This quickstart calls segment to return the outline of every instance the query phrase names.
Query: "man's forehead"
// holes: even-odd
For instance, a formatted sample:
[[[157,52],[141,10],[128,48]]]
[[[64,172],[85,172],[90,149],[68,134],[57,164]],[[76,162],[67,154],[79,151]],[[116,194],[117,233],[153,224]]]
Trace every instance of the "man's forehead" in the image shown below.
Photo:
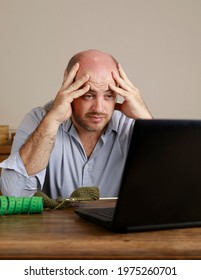
[[[114,85],[114,80],[110,79],[112,80],[106,80],[102,82],[92,81],[94,80],[89,80],[86,84],[87,86],[87,83],[90,87],[90,89],[96,91],[102,89],[100,90],[104,90],[104,91],[109,89],[109,84],[113,83]]]
[[[84,64],[80,63],[80,67],[77,74],[77,78],[79,78],[84,75],[89,74],[91,81],[101,81],[114,79],[112,77],[112,71],[116,71],[117,73],[117,69],[115,65],[113,64],[109,65],[105,64]]]

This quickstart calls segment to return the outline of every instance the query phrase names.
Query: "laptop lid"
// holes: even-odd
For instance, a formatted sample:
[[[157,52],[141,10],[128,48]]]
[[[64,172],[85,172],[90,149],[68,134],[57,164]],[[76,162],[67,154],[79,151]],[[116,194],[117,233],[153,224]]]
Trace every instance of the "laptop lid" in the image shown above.
[[[132,137],[117,204],[113,221],[113,228],[118,231],[148,230],[155,229],[184,227],[201,225],[201,121],[197,120],[136,120]]]

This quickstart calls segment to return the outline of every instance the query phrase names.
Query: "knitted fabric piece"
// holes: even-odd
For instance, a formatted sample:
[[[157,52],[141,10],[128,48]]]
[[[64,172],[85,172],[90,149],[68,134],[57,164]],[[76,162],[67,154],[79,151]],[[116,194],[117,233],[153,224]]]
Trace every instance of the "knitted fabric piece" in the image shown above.
[[[43,206],[44,208],[53,209],[64,209],[68,207],[73,203],[81,201],[99,200],[99,188],[97,187],[81,187],[72,192],[69,198],[67,198],[57,197],[56,199],[52,199],[44,193],[40,191],[38,191],[33,195],[36,196],[43,197]]]

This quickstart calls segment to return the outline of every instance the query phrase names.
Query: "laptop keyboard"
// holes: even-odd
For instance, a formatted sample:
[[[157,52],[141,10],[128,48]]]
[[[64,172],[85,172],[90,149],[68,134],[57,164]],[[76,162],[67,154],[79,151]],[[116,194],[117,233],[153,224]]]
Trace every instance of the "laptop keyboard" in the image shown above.
[[[116,209],[112,208],[98,208],[100,209],[95,209],[94,213],[95,211],[99,216],[107,219],[111,219],[111,221],[114,215],[114,210]]]

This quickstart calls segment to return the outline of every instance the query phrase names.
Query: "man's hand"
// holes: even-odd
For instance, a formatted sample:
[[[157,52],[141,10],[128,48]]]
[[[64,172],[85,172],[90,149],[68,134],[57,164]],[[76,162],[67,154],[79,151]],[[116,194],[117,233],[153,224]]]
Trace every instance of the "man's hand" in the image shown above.
[[[83,86],[89,79],[89,75],[86,75],[75,81],[75,78],[79,68],[79,64],[77,62],[72,68],[68,74],[66,69],[64,76],[63,82],[61,88],[58,93],[53,103],[53,105],[49,113],[53,119],[59,123],[59,124],[67,120],[71,116],[72,112],[71,104],[74,99],[79,97],[86,93],[90,89],[89,85]]]
[[[79,68],[79,64],[75,64],[69,72],[65,71],[64,78],[62,86],[57,95],[49,112],[45,116],[40,123],[36,129],[28,139],[26,143],[22,146],[19,152],[28,174],[33,175],[37,173],[46,168],[56,138],[57,132],[59,125],[70,117],[72,113],[71,104],[74,98],[77,98],[85,93],[89,90],[89,86],[83,85],[89,80],[89,75],[84,76],[76,81],[75,80],[76,75]]]
[[[115,81],[118,86],[116,86],[112,84],[109,85],[110,89],[124,98],[124,100],[122,104],[117,103],[115,109],[119,110],[128,117],[135,119],[143,118],[146,119],[151,119],[152,117],[145,104],[141,96],[139,91],[131,82],[127,77],[125,73],[120,64],[118,64],[118,68],[119,74],[112,72],[113,77]]]

